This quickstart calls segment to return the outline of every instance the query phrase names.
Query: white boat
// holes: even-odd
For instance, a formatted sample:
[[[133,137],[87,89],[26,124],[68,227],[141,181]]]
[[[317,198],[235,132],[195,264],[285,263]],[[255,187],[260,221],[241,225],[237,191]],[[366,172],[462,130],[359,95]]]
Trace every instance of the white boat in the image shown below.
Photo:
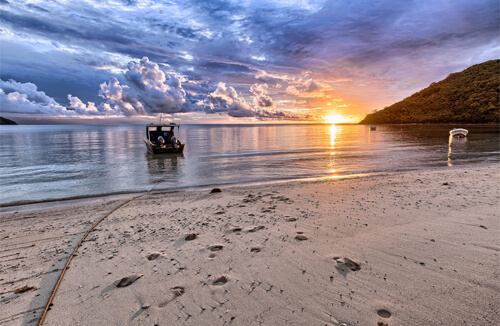
[[[466,137],[468,133],[468,130],[461,128],[455,128],[449,132],[452,137],[457,137],[461,138],[462,137]]]
[[[372,125],[370,126],[370,130],[376,130],[376,126]]]

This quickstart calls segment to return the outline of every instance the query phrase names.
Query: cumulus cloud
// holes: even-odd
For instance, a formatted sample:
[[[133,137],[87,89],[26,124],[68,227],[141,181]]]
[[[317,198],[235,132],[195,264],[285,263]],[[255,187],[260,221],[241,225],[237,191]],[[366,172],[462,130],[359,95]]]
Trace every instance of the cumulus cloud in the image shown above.
[[[251,117],[255,116],[255,112],[250,105],[246,102],[244,98],[238,96],[237,92],[232,86],[227,87],[225,83],[219,82],[216,90],[208,95],[206,102],[205,112],[209,113],[213,113],[227,111],[228,115],[235,117]]]
[[[275,102],[272,99],[268,94],[268,84],[255,84],[250,87],[250,92],[254,95],[253,98],[254,105],[257,107],[264,108],[275,108],[276,106]]]
[[[324,97],[330,89],[329,85],[319,82],[314,81],[312,78],[298,78],[293,80],[291,85],[286,88],[287,93],[300,97]]]
[[[91,115],[95,116],[102,115],[111,115],[115,116],[118,115],[122,115],[121,112],[112,109],[109,103],[101,103],[97,108],[94,102],[88,102],[88,104],[84,104],[78,97],[74,97],[70,94],[68,94],[68,99],[70,103],[69,108],[73,109],[77,114],[82,115]]]
[[[226,113],[232,117],[252,117],[258,119],[295,119],[299,116],[288,111],[276,110],[276,104],[269,95],[269,85],[265,83],[257,83],[252,85],[249,90],[253,104],[249,102],[231,86],[221,82],[217,84],[208,81],[198,80],[190,80],[184,77],[178,77],[175,72],[169,67],[160,66],[156,63],[151,62],[145,57],[138,62],[130,61],[121,79],[114,77],[100,84],[99,96],[105,100],[99,104],[91,102],[84,103],[79,97],[67,94],[69,105],[65,106],[60,104],[53,98],[48,96],[33,83],[19,83],[13,80],[0,82],[0,102],[3,112],[15,113],[76,116],[144,116],[162,113],[172,114],[184,112],[202,111],[206,113]],[[300,93],[311,94],[322,89],[322,85],[306,79],[288,79]],[[169,68],[169,73],[164,72],[163,68]]]
[[[69,115],[74,115],[73,111],[67,109],[52,98],[46,95],[44,91],[39,91],[36,85],[32,83],[22,83],[12,80],[6,81],[0,80],[0,104],[1,112],[10,113],[33,114]]]
[[[106,99],[109,104],[115,111],[119,111],[128,116],[135,115],[144,115],[162,113],[176,113],[182,111],[183,106],[186,102],[186,93],[181,84],[180,80],[176,76],[167,75],[159,68],[158,64],[150,62],[148,58],[144,56],[139,63],[133,61],[128,64],[128,69],[125,75],[125,79],[126,85],[121,85],[119,81],[115,78],[111,78],[108,83],[101,83],[99,94],[102,98]]]
[[[259,70],[254,74],[254,78],[260,80],[273,84],[275,89],[280,89],[286,86],[286,93],[299,97],[329,97],[328,92],[332,90],[328,84],[316,81],[309,77],[311,73],[308,71],[303,71],[300,76],[291,76],[287,74],[282,74],[264,71],[265,70]]]

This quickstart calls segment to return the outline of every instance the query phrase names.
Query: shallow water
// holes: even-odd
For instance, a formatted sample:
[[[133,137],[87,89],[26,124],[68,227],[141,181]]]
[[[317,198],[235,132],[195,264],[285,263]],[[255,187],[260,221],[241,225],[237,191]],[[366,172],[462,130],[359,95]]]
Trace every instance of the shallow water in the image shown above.
[[[41,126],[0,126],[0,204],[82,196],[170,189],[201,186],[209,186],[288,179],[341,176],[367,173],[495,163],[500,162],[500,148],[499,125],[460,126],[470,130],[467,139],[449,141],[450,125],[403,125],[378,126],[376,131],[370,131],[368,126],[360,125],[183,125],[175,136],[187,145],[182,156],[165,155],[153,156],[147,153],[142,139],[146,127],[131,125],[122,126],[45,125]]]

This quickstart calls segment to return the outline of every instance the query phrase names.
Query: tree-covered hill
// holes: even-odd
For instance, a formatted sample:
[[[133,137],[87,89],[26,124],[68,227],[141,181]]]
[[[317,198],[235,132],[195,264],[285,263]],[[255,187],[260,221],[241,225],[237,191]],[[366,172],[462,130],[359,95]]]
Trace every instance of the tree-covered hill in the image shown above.
[[[435,83],[403,100],[379,111],[367,115],[360,123],[367,124],[412,123],[449,123],[453,122],[468,123],[483,123],[494,122],[499,123],[500,103],[499,95],[500,81],[500,60],[491,60],[468,68],[461,72],[450,74],[445,80]]]

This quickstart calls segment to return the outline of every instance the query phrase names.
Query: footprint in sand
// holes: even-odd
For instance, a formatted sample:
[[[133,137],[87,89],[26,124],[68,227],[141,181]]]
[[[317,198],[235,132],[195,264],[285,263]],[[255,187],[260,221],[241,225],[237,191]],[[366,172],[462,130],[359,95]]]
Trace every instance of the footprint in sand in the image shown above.
[[[148,260],[150,261],[158,259],[161,256],[160,253],[153,253],[148,256],[147,257]]]
[[[387,310],[385,309],[381,309],[377,311],[377,313],[380,317],[385,318],[389,318],[393,315]]]
[[[186,235],[185,238],[186,241],[191,241],[197,238],[197,234],[196,233],[193,233]]]
[[[231,230],[233,233],[237,233],[242,231],[242,228],[241,227],[237,227]]]
[[[161,308],[165,307],[167,305],[178,297],[185,293],[185,288],[181,286],[176,286],[172,288],[171,289],[173,297],[166,301],[159,304],[158,307]]]
[[[265,229],[265,227],[263,226],[258,226],[253,228],[249,230],[248,231],[248,232],[253,233],[260,230]]]
[[[293,222],[297,221],[297,218],[289,218],[285,220],[289,222]]]
[[[225,284],[229,280],[224,276],[222,276],[220,277],[215,280],[214,280],[212,284],[216,286],[220,286]]]
[[[309,239],[304,235],[300,234],[299,234],[295,236],[295,239],[299,241],[304,241]]]
[[[261,249],[257,247],[252,247],[250,251],[252,252],[256,252],[257,253],[261,251]]]
[[[224,248],[223,247],[222,245],[212,245],[214,246],[210,246],[208,249],[213,252],[220,251]]]
[[[185,293],[185,288],[181,286],[177,286],[172,288],[172,293],[173,293],[175,297],[179,296]]]
[[[356,262],[348,258],[334,257],[334,258],[337,262],[337,263],[345,265],[349,270],[353,271],[357,271],[361,269],[360,265]]]
[[[127,277],[122,278],[117,284],[116,287],[120,288],[122,287],[126,287],[132,284],[140,278],[144,276],[141,274],[134,274]]]

